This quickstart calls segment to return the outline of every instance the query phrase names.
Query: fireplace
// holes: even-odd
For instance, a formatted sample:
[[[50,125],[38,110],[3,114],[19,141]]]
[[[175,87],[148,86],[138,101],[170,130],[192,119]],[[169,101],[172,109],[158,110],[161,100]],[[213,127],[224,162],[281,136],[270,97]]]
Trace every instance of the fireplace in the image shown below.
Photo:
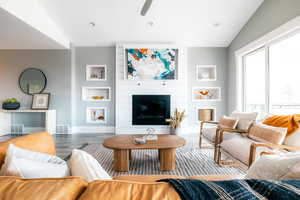
[[[166,121],[165,120],[170,118],[170,95],[133,95],[132,98],[132,103],[133,101],[132,108],[132,125],[167,125]]]

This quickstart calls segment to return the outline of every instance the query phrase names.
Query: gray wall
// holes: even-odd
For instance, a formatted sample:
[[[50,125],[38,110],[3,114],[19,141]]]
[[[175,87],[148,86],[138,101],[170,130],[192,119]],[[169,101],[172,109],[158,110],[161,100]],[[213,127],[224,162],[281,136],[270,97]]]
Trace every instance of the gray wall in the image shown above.
[[[115,126],[115,117],[114,98],[115,76],[114,78],[115,70],[115,47],[79,47],[75,48],[76,84],[76,114],[77,116],[75,122],[76,126]],[[111,97],[111,101],[107,102],[90,102],[82,101],[82,86],[97,87],[95,86],[103,87],[107,86],[111,87],[111,91],[112,93]],[[107,107],[108,119],[106,124],[86,124],[86,107]],[[107,65],[107,81],[86,81],[86,65],[90,64],[94,64]]]
[[[260,7],[248,22],[233,41],[230,46],[228,52],[228,113],[232,112],[236,107],[236,92],[235,88],[236,80],[236,70],[234,52],[252,41],[253,41],[273,30],[292,19],[300,15],[300,0],[265,0]]]
[[[21,92],[19,88],[18,81],[19,76],[24,69],[31,67],[39,68],[44,72],[47,78],[47,86],[45,92],[50,92],[51,94],[50,109],[57,109],[57,120],[58,124],[70,124],[70,96],[71,92],[70,87],[70,51],[66,50],[0,50],[0,102],[8,98],[17,98],[22,103],[21,107],[30,108],[32,99],[32,97]],[[14,123],[21,123],[29,127],[40,127],[44,126],[42,122],[43,118],[41,114],[20,114],[20,117],[14,116]]]
[[[196,119],[195,109],[197,105],[200,106],[215,106],[217,110],[217,118],[227,113],[226,107],[227,103],[227,81],[226,77],[227,65],[227,48],[205,48],[195,47],[193,48],[188,48],[188,74],[187,72],[188,80],[188,85],[189,107],[189,111],[191,122],[194,123]],[[192,102],[192,87],[221,87],[221,102]],[[200,82],[196,80],[196,65],[217,65],[217,81]]]

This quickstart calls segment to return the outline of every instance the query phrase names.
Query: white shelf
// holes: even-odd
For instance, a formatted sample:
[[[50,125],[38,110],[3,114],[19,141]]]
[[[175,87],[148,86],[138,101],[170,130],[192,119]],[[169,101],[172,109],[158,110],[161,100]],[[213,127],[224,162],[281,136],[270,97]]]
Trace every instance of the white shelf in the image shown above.
[[[86,121],[87,123],[91,123],[95,124],[96,123],[105,124],[107,121],[107,108],[105,107],[87,107],[86,112]]]
[[[111,100],[111,88],[109,87],[82,87],[82,100],[85,101],[92,101],[96,102],[109,101]]]
[[[87,65],[86,68],[86,80],[89,81],[106,81],[107,75],[107,69],[106,65]]]
[[[217,79],[217,72],[216,65],[197,65],[196,68],[196,80],[199,81],[216,81]]]
[[[221,88],[219,87],[194,87],[192,90],[192,97],[193,101],[197,102],[198,101],[221,101]],[[204,94],[208,93],[207,94],[207,95]]]

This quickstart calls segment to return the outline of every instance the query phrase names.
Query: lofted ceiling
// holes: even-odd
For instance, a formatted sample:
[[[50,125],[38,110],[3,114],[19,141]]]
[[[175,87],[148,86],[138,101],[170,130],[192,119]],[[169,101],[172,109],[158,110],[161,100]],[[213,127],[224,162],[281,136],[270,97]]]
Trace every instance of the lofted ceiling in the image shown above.
[[[65,47],[55,41],[46,35],[42,33],[28,24],[1,8],[0,9],[0,23],[1,27],[0,36],[0,49],[64,49]]]
[[[109,46],[114,45],[119,42],[140,42],[151,43],[170,42],[188,46],[228,46],[241,29],[261,4],[264,0],[153,0],[153,4],[145,17],[140,15],[140,11],[145,1],[143,0],[87,0],[81,1],[75,0],[38,0],[41,5],[63,33],[75,46]],[[91,21],[95,26],[90,25]]]
[[[1,26],[0,37],[0,49],[54,49],[69,48],[69,42],[76,46],[112,46],[118,43],[174,43],[179,45],[211,47],[218,46],[227,47],[261,4],[264,0],[154,0],[150,9],[146,16],[141,16],[140,12],[145,0],[28,0],[24,1],[14,0],[0,0],[0,22]]]

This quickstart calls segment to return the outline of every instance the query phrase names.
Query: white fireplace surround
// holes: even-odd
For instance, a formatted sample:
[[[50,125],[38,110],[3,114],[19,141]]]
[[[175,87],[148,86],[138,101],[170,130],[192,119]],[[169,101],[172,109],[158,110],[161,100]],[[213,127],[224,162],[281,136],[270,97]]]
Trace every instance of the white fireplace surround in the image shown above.
[[[132,95],[171,95],[171,113],[173,113],[176,108],[184,110],[187,110],[187,84],[186,71],[187,67],[186,54],[186,49],[177,46],[165,44],[118,44],[116,47],[116,73],[115,81],[116,79],[115,99],[116,107],[115,130],[116,134],[141,134],[146,133],[146,129],[150,127],[154,128],[157,133],[169,133],[169,126],[132,126]],[[127,69],[125,65],[125,48],[174,48],[178,49],[178,53],[177,80],[168,80],[164,81],[156,80],[134,81],[125,79],[125,70]]]

